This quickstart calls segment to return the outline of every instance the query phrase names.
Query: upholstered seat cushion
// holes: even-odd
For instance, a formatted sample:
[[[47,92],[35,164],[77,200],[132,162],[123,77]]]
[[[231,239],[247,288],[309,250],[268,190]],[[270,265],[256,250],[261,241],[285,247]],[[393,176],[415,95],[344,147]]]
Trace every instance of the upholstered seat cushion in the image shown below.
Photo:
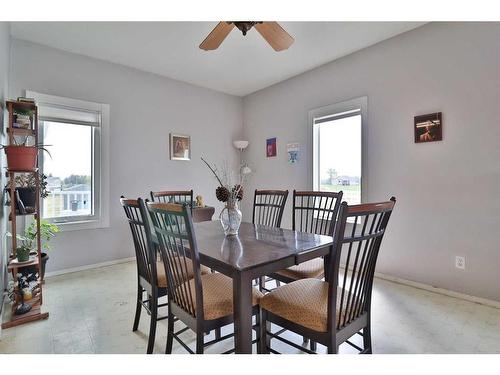
[[[260,304],[261,308],[290,321],[315,331],[322,332],[327,332],[327,314],[328,292],[328,283],[317,279],[302,279],[277,288],[260,299]],[[337,317],[339,312],[338,307],[340,304],[342,289],[338,287],[337,298]],[[344,297],[342,315],[344,315],[348,297]]]
[[[298,280],[307,278],[311,278],[322,279],[324,276],[324,262],[322,258],[316,258],[311,260],[310,260],[277,272],[275,273],[277,274],[294,280]]]
[[[229,315],[233,314],[233,296],[232,279],[220,273],[210,273],[201,276],[202,290],[203,288],[204,318],[206,320],[212,320]],[[258,304],[260,298],[264,295],[258,290],[253,287],[252,294],[252,305],[254,306]],[[191,279],[189,282],[193,302],[196,309],[195,286],[195,280]]]
[[[167,278],[165,273],[165,269],[164,265],[162,261],[157,261],[157,273],[158,287],[166,288],[167,286]],[[201,264],[200,270],[201,274],[206,274],[211,272],[210,269],[202,265]],[[188,277],[191,278],[193,277],[193,272],[192,263],[190,262],[188,266]]]

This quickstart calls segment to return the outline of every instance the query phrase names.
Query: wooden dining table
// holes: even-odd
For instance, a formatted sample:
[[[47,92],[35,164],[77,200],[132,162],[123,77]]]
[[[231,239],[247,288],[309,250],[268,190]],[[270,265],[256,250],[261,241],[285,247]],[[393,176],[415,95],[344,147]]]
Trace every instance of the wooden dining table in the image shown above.
[[[200,259],[202,264],[233,279],[233,303],[235,343],[235,353],[252,353],[252,280],[321,256],[328,256],[333,242],[332,237],[258,225],[245,222],[241,223],[238,236],[225,236],[218,221],[212,221],[194,224]]]

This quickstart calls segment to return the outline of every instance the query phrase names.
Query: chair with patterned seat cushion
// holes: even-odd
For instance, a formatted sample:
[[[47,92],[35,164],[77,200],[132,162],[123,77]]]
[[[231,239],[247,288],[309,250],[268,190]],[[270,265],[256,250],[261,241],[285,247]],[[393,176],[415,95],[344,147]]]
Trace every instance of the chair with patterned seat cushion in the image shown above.
[[[256,188],[254,195],[254,200],[252,222],[254,224],[280,228],[283,214],[288,194],[288,190],[257,190]]]
[[[254,195],[254,199],[252,219],[252,224],[262,225],[276,228],[280,228],[283,215],[288,195],[288,190],[260,190],[256,189]],[[261,290],[265,289],[265,283],[270,280],[263,276],[255,280]]]
[[[167,288],[167,277],[165,271],[164,265],[162,260],[158,260],[160,261],[157,261],[157,272],[158,286],[160,287]],[[188,263],[187,272],[186,278],[191,279],[193,278],[193,270],[192,265]],[[201,274],[207,274],[212,273],[210,269],[202,265],[201,268]]]
[[[328,311],[327,307],[328,303],[328,283],[318,279],[303,279],[283,286],[270,293],[268,298],[263,299],[263,308],[283,318],[310,329],[319,332],[327,332]],[[342,293],[341,288],[337,288],[337,314],[345,313],[347,299],[343,299],[343,309],[339,309]]]
[[[137,290],[136,309],[133,327],[133,331],[137,331],[141,315],[142,307],[144,307],[150,316],[150,329],[148,339],[147,353],[152,354],[155,340],[157,320],[167,319],[168,316],[158,317],[158,308],[167,305],[158,303],[158,299],[167,295],[166,283],[162,274],[164,275],[163,264],[158,262],[158,255],[155,250],[150,247],[147,239],[149,228],[149,224],[147,220],[147,214],[139,204],[139,200],[131,199],[127,199],[122,196],[120,202],[125,211],[126,216],[132,233],[137,267]],[[143,300],[144,293],[147,293],[147,298]]]
[[[219,273],[201,274],[199,255],[190,209],[187,205],[148,202],[147,206],[151,219],[153,231],[151,238],[153,245],[158,248],[161,253],[167,276],[168,300],[169,314],[166,353],[172,353],[173,338],[177,341],[190,353],[195,353],[178,336],[190,328],[196,333],[196,353],[203,353],[204,347],[222,340],[232,337],[232,333],[204,343],[204,333],[216,330],[226,325],[233,323],[233,302],[232,279]],[[254,288],[253,293],[253,314],[258,316],[258,301],[262,294]],[[174,333],[174,316],[188,326]],[[187,264],[192,264],[193,276],[192,280],[186,281],[185,275],[189,272]]]
[[[329,353],[337,353],[339,345],[346,342],[363,353],[372,353],[371,332],[371,300],[373,281],[376,263],[381,243],[395,203],[394,197],[390,201],[379,203],[348,206],[346,202],[342,203],[334,232],[334,244],[327,259],[328,281],[316,279],[302,279],[277,288],[260,299],[261,319],[260,352],[274,351],[271,347],[271,338],[277,339],[305,352],[315,353],[276,334],[269,332],[270,322],[278,325],[326,346]],[[348,339],[359,333],[363,338],[363,349],[356,345]],[[343,264],[340,268],[341,259]]]
[[[167,303],[159,304],[158,299],[167,295],[167,280],[164,265],[157,251],[149,247],[148,237],[151,229],[147,217],[147,211],[140,206],[141,199],[127,199],[122,196],[120,200],[121,204],[125,211],[132,234],[136,259],[137,269],[137,292],[136,309],[133,327],[133,332],[137,331],[143,306],[151,317],[147,351],[148,355],[153,352],[156,330],[156,322],[167,318],[167,316],[158,316],[158,309],[167,305]],[[192,266],[188,267],[191,271],[186,275],[188,280],[192,278]],[[203,274],[211,272],[208,268],[202,267],[201,271]],[[147,298],[143,300],[144,293],[147,293]]]
[[[293,190],[292,230],[323,235],[333,236],[335,224],[343,193],[342,191],[338,192],[300,191]],[[279,271],[269,276],[281,282],[287,283],[305,278],[315,278],[322,279],[324,276],[324,262],[322,258],[318,258],[296,265],[284,270]]]

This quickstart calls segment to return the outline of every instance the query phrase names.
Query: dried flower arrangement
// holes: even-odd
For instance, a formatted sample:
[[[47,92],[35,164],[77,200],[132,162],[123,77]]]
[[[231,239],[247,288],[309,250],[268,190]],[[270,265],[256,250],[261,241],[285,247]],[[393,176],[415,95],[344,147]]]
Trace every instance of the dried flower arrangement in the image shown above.
[[[233,173],[226,162],[220,170],[220,172],[216,165],[212,166],[202,157],[201,159],[207,166],[213,174],[219,183],[219,185],[216,189],[216,196],[219,201],[230,204],[234,202],[241,201],[243,198],[244,193],[243,186],[245,175],[240,173],[236,179]],[[236,184],[234,181],[237,179]]]
[[[216,196],[218,200],[225,203],[225,207],[221,212],[219,216],[225,235],[228,236],[237,235],[241,223],[242,217],[241,211],[238,208],[237,202],[243,200],[243,186],[245,175],[241,171],[236,178],[226,161],[220,171],[218,170],[217,166],[211,166],[205,159],[201,158],[202,160],[208,167],[219,183],[219,185],[216,189]]]

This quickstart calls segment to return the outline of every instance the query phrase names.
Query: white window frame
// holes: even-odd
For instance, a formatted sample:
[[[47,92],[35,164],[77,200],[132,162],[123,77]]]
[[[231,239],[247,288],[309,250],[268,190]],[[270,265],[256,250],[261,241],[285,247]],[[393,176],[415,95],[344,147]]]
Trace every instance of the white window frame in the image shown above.
[[[315,129],[315,120],[337,114],[358,110],[361,115],[361,196],[361,202],[365,202],[367,194],[366,177],[365,173],[366,169],[366,162],[364,157],[367,153],[367,148],[365,140],[367,139],[366,133],[367,131],[368,98],[365,96],[353,99],[330,105],[310,110],[308,113],[308,123],[311,133],[311,145],[312,161],[313,165],[312,172],[309,178],[313,190],[319,190],[320,186],[319,181],[320,177],[319,170],[319,160],[320,156],[319,143],[319,135],[317,129]]]
[[[80,218],[77,216],[66,218],[45,219],[58,225],[61,231],[67,231],[105,228],[109,227],[109,144],[110,106],[106,104],[86,101],[39,93],[37,92],[26,90],[26,97],[34,98],[40,110],[44,105],[48,107],[72,109],[76,111],[98,113],[100,118],[100,123],[94,134],[95,134],[93,156],[93,180],[93,188],[95,196],[94,205],[94,214],[92,217],[84,216]],[[43,131],[42,126],[39,126],[39,136],[43,135]],[[40,164],[43,169],[43,156],[42,154]],[[41,125],[43,117],[38,119]],[[68,120],[69,124],[73,121]]]

